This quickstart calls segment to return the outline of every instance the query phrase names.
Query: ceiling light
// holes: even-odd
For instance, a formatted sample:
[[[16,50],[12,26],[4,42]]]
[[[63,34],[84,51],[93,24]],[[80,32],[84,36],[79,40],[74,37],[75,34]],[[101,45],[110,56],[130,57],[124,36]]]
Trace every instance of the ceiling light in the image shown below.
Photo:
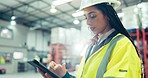
[[[81,22],[79,20],[75,18],[76,19],[72,22],[75,24],[79,24]]]
[[[84,12],[82,11],[78,11],[80,12],[73,13],[72,16],[75,17],[83,16],[84,14]]]
[[[16,26],[16,21],[14,20],[13,20],[9,23],[14,26],[15,24]]]
[[[54,8],[51,8],[50,11],[52,13],[56,13],[58,11]]]
[[[11,20],[13,20],[17,18],[13,15],[11,18]]]
[[[56,6],[67,3],[72,1],[74,0],[56,0],[52,2],[52,5]]]
[[[52,13],[56,13],[57,11],[55,8],[55,6],[51,6],[50,12]]]

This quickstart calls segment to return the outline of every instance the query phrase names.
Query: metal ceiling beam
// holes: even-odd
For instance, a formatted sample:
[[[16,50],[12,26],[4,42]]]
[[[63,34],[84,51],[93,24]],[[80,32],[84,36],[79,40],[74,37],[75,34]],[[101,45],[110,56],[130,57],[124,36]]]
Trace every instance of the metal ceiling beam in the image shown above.
[[[123,1],[124,4],[127,8],[128,6],[128,5],[126,1],[124,0]]]
[[[14,10],[18,10],[17,9],[24,6],[25,5],[18,5],[20,6],[17,6],[13,7],[9,6],[7,7],[11,9],[10,10],[3,11],[1,12],[6,13],[12,11],[12,9]],[[30,4],[35,2],[39,0],[33,0],[31,1],[25,4]],[[2,2],[1,4],[3,5]]]
[[[50,15],[46,16],[41,18],[44,19],[46,19],[52,16]],[[39,19],[30,21],[29,22],[39,21]],[[63,14],[59,13],[57,14],[55,14],[59,16]],[[73,11],[73,8],[72,10],[68,10],[67,12]],[[26,17],[28,17],[27,15]]]
[[[34,7],[21,1],[14,0],[24,5],[26,5],[32,8],[45,14],[50,16],[51,17],[55,17],[52,15],[50,15],[44,11],[43,11],[40,9]],[[41,20],[43,18],[38,19]],[[37,0],[39,1],[41,0]],[[36,16],[35,14],[34,16]]]
[[[11,7],[7,5],[0,3],[0,5],[4,6],[11,9],[11,10],[2,11],[1,14],[3,16],[5,16],[6,13],[11,11],[14,10],[15,11],[16,10],[18,12],[25,14],[27,12],[23,12],[19,10],[16,9],[20,8],[25,6],[24,5],[14,6],[16,7]],[[28,21],[26,20],[21,18],[21,20],[17,20],[17,23],[20,24],[27,25],[28,27],[33,26],[32,23],[27,23],[27,24],[23,22]],[[39,0],[33,0],[27,3],[25,4],[30,4],[35,2]],[[39,19],[39,17],[37,17],[31,14],[27,13],[29,15],[34,16],[34,17]],[[1,17],[2,19],[9,20],[8,18]],[[10,15],[9,15],[10,17],[12,16]],[[17,19],[19,19],[18,17]],[[7,16],[8,16],[8,15],[7,14]],[[22,22],[22,20],[23,20],[23,21]]]
[[[68,5],[70,5],[72,7],[76,10],[77,10],[79,9],[74,6],[69,2]]]
[[[9,6],[1,3],[0,4],[1,5],[8,8],[13,8]],[[15,11],[19,12],[24,14],[25,13],[19,10],[15,9]],[[40,18],[36,16],[35,16],[32,14],[27,13],[29,14],[27,15],[34,16],[36,18]],[[1,12],[0,11],[1,15],[5,14],[2,12]]]
[[[38,12],[35,10],[31,11],[29,11],[30,13],[34,12]],[[30,16],[28,15],[23,16],[26,17],[26,18]],[[47,6],[45,7],[42,8],[47,8]],[[34,9],[33,7],[32,9]],[[29,6],[28,5],[28,7],[29,7]],[[48,7],[49,7],[50,6],[48,6]],[[51,15],[50,14],[50,16],[51,16]]]
[[[30,22],[38,21],[46,18],[44,16],[44,18],[39,19],[31,21]],[[52,17],[50,16],[54,17],[54,16],[48,14],[47,12],[46,15],[47,13],[49,16],[46,17],[47,18]],[[40,1],[44,2],[45,1],[39,0],[36,1]],[[72,11],[73,10],[68,10],[68,12]],[[28,5],[26,2],[24,5]],[[60,13],[56,15],[60,15],[62,14]],[[61,13],[66,13],[67,12],[63,12]],[[28,3],[31,4],[33,2]],[[31,8],[36,9],[34,7]],[[73,17],[71,15],[68,16]],[[29,16],[24,16],[26,17],[30,16],[28,15]],[[19,1],[17,0],[16,0],[17,2]],[[33,10],[32,12],[34,12]],[[23,5],[22,6],[23,8]],[[43,12],[45,13],[44,11]],[[31,13],[31,12],[30,11],[30,13]],[[58,17],[58,19],[59,19],[59,18]],[[64,21],[65,21],[65,20],[64,19]]]
[[[62,19],[52,15],[49,15],[49,13],[47,13],[44,11],[42,11],[42,10],[32,6],[24,3],[25,2],[17,1],[22,4],[27,5],[32,8],[37,10],[45,14],[58,19],[66,23],[71,25],[73,23],[71,23],[67,21]],[[39,19],[43,20],[45,19],[41,18]],[[55,24],[55,23],[54,22],[54,24]]]
[[[3,6],[11,9],[12,7],[9,6],[5,4],[0,3],[0,5],[2,5]],[[17,9],[14,10],[16,11],[24,14],[25,13]],[[27,13],[29,14],[27,15],[34,16],[36,18],[40,18],[32,14]],[[4,14],[4,12],[1,12],[1,14]],[[9,11],[10,11],[10,10],[9,9]],[[7,12],[8,12],[8,11],[7,10]]]
[[[148,2],[148,0],[139,0],[139,3],[144,2]]]
[[[5,14],[2,12],[0,12],[1,15],[0,18],[7,21],[10,21],[11,15]],[[12,8],[10,6],[0,3],[0,5],[1,5],[7,8]],[[17,23],[21,24],[23,23],[20,23],[20,20],[18,20]],[[23,12],[22,12],[18,10],[18,12],[25,13]],[[6,16],[7,16],[7,17],[6,18]]]
[[[140,3],[144,1],[143,0],[139,0]]]
[[[73,11],[73,9],[69,10],[66,11],[68,12]],[[49,17],[47,16],[42,18],[48,18],[52,15],[49,15]],[[30,13],[35,12],[37,11],[32,10],[34,11],[30,11]],[[77,8],[72,5],[72,6],[75,10]],[[62,13],[58,13],[57,15],[60,16],[58,15],[62,15]],[[49,5],[45,7],[42,8],[46,8],[50,6]],[[36,21],[38,20],[33,20],[30,22]],[[30,15],[26,16],[24,17],[30,17],[28,16]],[[71,6],[71,5],[70,4],[70,6]],[[28,7],[29,7],[29,6],[28,5]]]
[[[22,23],[23,25],[29,25],[31,27],[34,25],[31,23]],[[27,13],[29,14],[28,15],[32,16],[39,19],[43,19],[32,14]],[[10,6],[0,3],[0,5],[5,6],[3,7],[12,8]],[[0,14],[2,14],[4,15],[2,15],[1,16],[1,18],[5,19],[7,18],[2,17],[3,16],[5,15],[3,13],[4,12],[0,12]],[[21,13],[25,13],[21,11],[16,9],[16,11],[20,12]],[[61,26],[62,25],[56,24],[57,25]],[[7,21],[9,21],[8,19]],[[19,21],[19,20],[18,19],[18,21]],[[21,23],[20,23],[20,24],[21,24]]]
[[[143,0],[143,2],[148,2],[148,0]]]
[[[61,11],[60,9],[56,8],[58,11],[61,11],[61,13],[62,13],[67,15],[70,16],[71,18],[75,18],[72,15],[68,14],[67,12]],[[50,6],[52,5],[44,1],[44,0],[39,0]],[[70,23],[69,25],[73,24],[73,23]],[[75,29],[77,25],[74,25],[75,26]],[[67,20],[64,20],[64,21],[67,21]],[[62,19],[63,20],[63,19]]]
[[[128,6],[137,5],[139,3],[138,0],[134,1],[136,0],[130,0],[130,2],[128,2]],[[127,1],[126,0],[126,2],[127,2]]]
[[[64,14],[69,15],[67,16],[72,17],[72,15],[68,14],[68,13],[61,10],[57,8],[56,7],[57,10]],[[43,0],[39,0],[46,4],[50,6],[52,5],[48,3]]]
[[[65,14],[72,18],[73,18],[72,15],[71,15],[66,12],[59,10],[61,9],[55,8],[63,14]],[[64,20],[55,16],[57,18],[61,20],[66,22],[67,23],[71,25],[72,24],[74,23],[69,22],[66,20]],[[50,6],[52,5],[42,0],[39,1],[41,1]]]
[[[20,22],[19,23],[20,24],[26,25],[30,27],[31,26],[35,26],[31,23],[23,23],[26,21],[28,21],[24,19],[23,22]],[[23,5],[19,5],[19,6],[13,8],[15,10],[18,12],[23,13],[23,14],[25,13],[17,9],[24,6],[24,3]],[[44,20],[48,22],[50,22],[46,20],[36,16],[32,14],[28,13],[28,15],[32,16],[38,19]],[[9,6],[4,4],[0,3],[0,5],[4,6],[8,8],[12,9],[12,7]],[[64,27],[66,25],[67,25],[69,24],[62,24],[64,25],[59,24],[61,25],[53,23],[56,25],[59,27],[59,26]],[[11,11],[12,10],[9,10],[1,12],[1,14],[3,14]],[[30,3],[28,4],[35,2],[37,0],[34,0],[30,1]],[[7,19],[7,21],[9,20],[11,19]],[[70,24],[69,25],[72,26],[70,25],[74,23],[72,23]],[[16,22],[18,23],[19,20]],[[26,2],[25,4],[27,4]],[[1,18],[3,18],[2,16]],[[65,21],[64,19],[63,21]],[[49,27],[49,26],[48,25],[48,27]],[[50,28],[51,28],[51,27],[50,26]],[[75,26],[75,28],[76,28],[76,27]]]
[[[0,13],[0,18],[4,20],[10,21],[10,15],[5,14],[7,15],[1,15]]]

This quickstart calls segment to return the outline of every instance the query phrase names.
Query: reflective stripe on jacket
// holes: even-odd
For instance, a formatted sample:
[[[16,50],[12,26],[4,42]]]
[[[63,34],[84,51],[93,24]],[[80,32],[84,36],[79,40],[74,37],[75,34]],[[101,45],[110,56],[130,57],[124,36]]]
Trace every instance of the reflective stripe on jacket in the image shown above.
[[[114,48],[109,61],[106,71],[104,74],[104,78],[141,78],[141,62],[139,56],[138,56],[135,48],[132,43],[127,37],[123,37],[122,39],[118,40]],[[85,58],[86,58],[85,56],[83,57],[78,71],[77,76],[76,78],[96,78],[96,73],[97,75],[98,68],[103,57],[110,44],[111,40],[110,42],[106,44],[103,46],[88,58],[88,59],[85,63]],[[117,34],[114,38],[118,35],[122,35],[121,34]]]

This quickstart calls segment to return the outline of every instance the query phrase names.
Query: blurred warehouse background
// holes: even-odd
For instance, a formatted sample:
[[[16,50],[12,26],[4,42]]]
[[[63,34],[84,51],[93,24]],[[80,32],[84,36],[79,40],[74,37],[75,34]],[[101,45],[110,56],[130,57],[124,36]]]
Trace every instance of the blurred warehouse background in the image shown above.
[[[0,78],[7,78],[13,74],[17,76],[18,73],[24,73],[25,76],[27,72],[36,72],[36,71],[31,65],[27,64],[27,60],[35,58],[39,59],[44,65],[48,65],[49,61],[54,61],[61,64],[66,62],[66,67],[68,71],[75,73],[78,67],[82,57],[84,55],[90,40],[92,38],[93,34],[88,30],[87,26],[86,21],[83,15],[83,12],[76,12],[80,5],[80,0],[0,0]],[[121,21],[132,37],[141,55],[144,62],[146,77],[148,78],[148,36],[148,0],[121,0],[122,5],[118,8],[116,10]],[[17,77],[19,78],[28,78],[24,76],[24,77]],[[40,75],[36,75],[40,78]]]

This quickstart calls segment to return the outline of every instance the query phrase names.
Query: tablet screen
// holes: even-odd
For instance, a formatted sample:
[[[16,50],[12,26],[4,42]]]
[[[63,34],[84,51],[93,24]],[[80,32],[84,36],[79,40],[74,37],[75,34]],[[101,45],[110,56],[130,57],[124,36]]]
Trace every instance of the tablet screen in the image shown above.
[[[60,78],[58,75],[48,69],[42,64],[36,60],[34,59],[29,61],[28,62],[28,63],[35,67],[37,67],[45,73],[49,74],[50,75],[54,78]]]

